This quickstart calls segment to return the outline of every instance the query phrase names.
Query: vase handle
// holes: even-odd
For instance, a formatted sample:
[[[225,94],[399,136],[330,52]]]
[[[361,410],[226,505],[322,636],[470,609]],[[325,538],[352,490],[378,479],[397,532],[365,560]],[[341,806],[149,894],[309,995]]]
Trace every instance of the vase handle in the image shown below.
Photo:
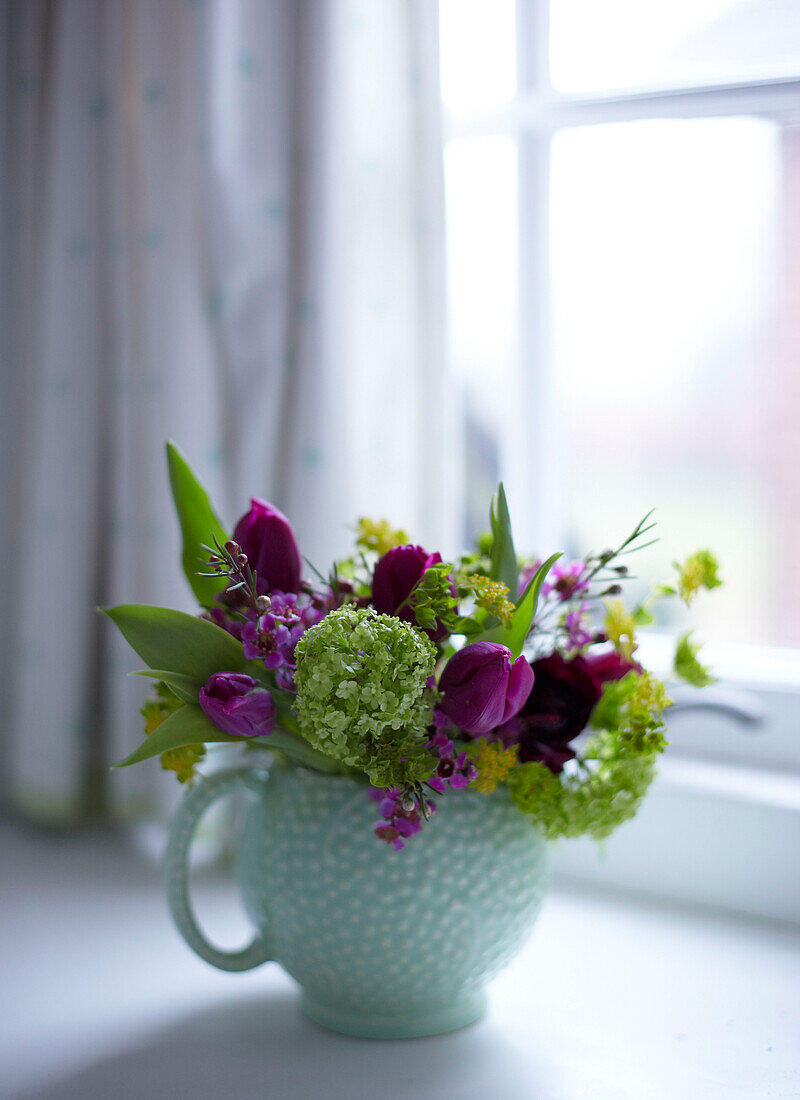
[[[218,968],[227,971],[245,971],[271,959],[271,951],[262,936],[256,934],[248,947],[238,951],[222,951],[210,944],[199,927],[190,902],[188,884],[189,875],[188,854],[199,819],[211,804],[233,789],[240,788],[258,795],[263,794],[265,773],[259,774],[248,767],[223,771],[203,779],[185,797],[171,823],[163,870],[168,905],[177,928],[189,946],[203,959]]]

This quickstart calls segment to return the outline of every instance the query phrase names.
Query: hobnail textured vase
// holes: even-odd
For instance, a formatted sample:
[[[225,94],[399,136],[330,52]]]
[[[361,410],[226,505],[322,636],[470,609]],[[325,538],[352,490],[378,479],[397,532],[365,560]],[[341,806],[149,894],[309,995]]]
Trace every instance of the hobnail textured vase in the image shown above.
[[[546,885],[546,844],[501,789],[488,796],[471,790],[449,792],[437,798],[438,810],[401,852],[375,838],[376,804],[368,797],[366,785],[347,778],[277,764],[268,771],[236,769],[203,780],[187,795],[172,823],[165,864],[167,896],[175,922],[190,946],[205,960],[225,970],[245,970],[274,959],[301,984],[303,1012],[318,1024],[349,1035],[382,1038],[414,1037],[454,1030],[478,1019],[485,1009],[485,983],[520,950],[538,913]],[[250,946],[239,952],[220,952],[205,939],[192,913],[187,892],[187,854],[197,822],[210,802],[239,786],[253,795],[242,826],[236,862],[243,902],[257,932]]]

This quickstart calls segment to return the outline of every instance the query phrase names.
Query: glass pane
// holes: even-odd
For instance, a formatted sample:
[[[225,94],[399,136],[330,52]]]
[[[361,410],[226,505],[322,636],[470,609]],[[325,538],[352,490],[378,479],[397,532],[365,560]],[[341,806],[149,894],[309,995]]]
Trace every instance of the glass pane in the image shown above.
[[[800,127],[782,128],[771,121],[745,118],[651,121],[572,129],[556,135],[552,148],[552,249],[556,369],[562,453],[554,456],[553,474],[562,478],[565,516],[574,550],[623,536],[639,517],[656,505],[664,541],[630,561],[648,581],[664,580],[672,559],[707,545],[718,552],[727,586],[697,604],[698,626],[706,639],[800,644],[800,377],[797,366],[800,343],[800,216],[796,200],[800,179]]]
[[[487,503],[499,480],[501,427],[507,417],[507,401],[512,382],[516,333],[517,207],[517,154],[515,142],[508,138],[496,137],[451,141],[444,152],[447,222],[447,265],[451,365],[458,385],[467,439],[465,480],[466,494],[465,539],[469,540],[487,524]]]
[[[483,108],[511,98],[516,90],[515,0],[440,0],[440,57],[442,97],[447,109],[460,113]]]
[[[640,87],[709,84],[800,75],[800,4],[795,0],[671,0],[667,3],[641,0],[550,0],[550,49],[552,82],[558,90],[575,93]]]

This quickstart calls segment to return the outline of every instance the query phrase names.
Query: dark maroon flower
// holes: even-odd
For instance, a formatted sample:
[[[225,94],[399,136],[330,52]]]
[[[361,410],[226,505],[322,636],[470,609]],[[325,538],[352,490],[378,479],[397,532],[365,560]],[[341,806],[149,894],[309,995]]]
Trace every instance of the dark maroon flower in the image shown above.
[[[405,603],[412,590],[428,569],[433,565],[441,563],[442,559],[438,552],[429,554],[421,546],[408,544],[391,549],[379,559],[375,568],[372,585],[372,604],[379,613],[398,616],[401,620],[416,625],[416,617],[413,608]],[[434,641],[440,640],[446,632],[440,625],[436,630],[426,631]],[[453,586],[453,596],[457,592]]]
[[[526,658],[520,656],[515,662],[510,650],[501,644],[489,642],[477,642],[465,646],[448,660],[438,685],[443,697],[438,705],[461,730],[477,734],[486,733],[511,719],[522,707],[534,683],[534,676]]]
[[[619,680],[630,671],[634,670],[638,672],[642,671],[641,665],[624,657],[613,650],[597,655],[586,655],[585,660],[588,671],[600,688],[605,682]]]
[[[515,718],[500,729],[498,733],[506,745],[518,744],[520,762],[541,761],[555,773],[560,772],[567,760],[574,758],[575,752],[568,744],[586,728],[592,711],[600,697],[601,689],[588,667],[585,659],[579,656],[567,661],[558,653],[533,661],[534,685],[525,703]]]
[[[276,590],[286,593],[299,593],[301,582],[301,558],[292,528],[285,516],[268,502],[258,498],[251,498],[251,510],[237,522],[234,532],[234,541],[239,544],[251,567],[257,574],[257,593],[266,595]]]

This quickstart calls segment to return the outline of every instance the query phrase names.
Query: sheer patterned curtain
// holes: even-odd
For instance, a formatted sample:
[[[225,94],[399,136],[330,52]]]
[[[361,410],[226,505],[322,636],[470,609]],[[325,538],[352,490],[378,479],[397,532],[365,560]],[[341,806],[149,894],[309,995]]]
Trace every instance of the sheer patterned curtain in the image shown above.
[[[127,601],[193,606],[178,567],[178,544],[165,475],[163,441],[174,437],[207,484],[229,522],[247,508],[249,493],[268,496],[291,516],[305,555],[324,566],[351,541],[345,524],[360,513],[392,514],[429,545],[448,545],[454,500],[445,459],[448,435],[441,333],[441,194],[435,6],[422,0],[196,0],[7,0],[2,7],[2,233],[5,337],[2,403],[6,549],[3,711],[9,723],[1,754],[10,803],[46,820],[65,821],[88,815],[142,813],[163,788],[156,765],[108,776],[108,765],[139,740],[141,684],[122,675],[137,662],[94,612],[95,605]]]

